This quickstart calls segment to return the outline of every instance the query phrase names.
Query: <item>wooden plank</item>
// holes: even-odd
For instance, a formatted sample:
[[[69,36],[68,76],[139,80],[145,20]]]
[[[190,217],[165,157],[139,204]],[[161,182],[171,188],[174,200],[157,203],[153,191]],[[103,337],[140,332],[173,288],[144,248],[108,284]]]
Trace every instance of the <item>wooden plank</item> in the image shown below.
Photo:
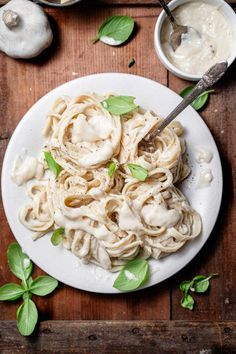
[[[53,8],[47,9],[54,29],[55,40],[50,49],[34,60],[17,60],[9,58],[5,54],[0,53],[1,70],[0,81],[1,92],[0,103],[1,124],[0,129],[0,137],[10,136],[19,121],[26,111],[42,96],[60,84],[80,76],[101,72],[126,72],[144,76],[166,84],[166,71],[157,58],[153,43],[153,35],[156,19],[161,9],[135,8],[73,8],[69,7],[64,10]],[[92,44],[91,40],[96,36],[97,29],[106,17],[117,14],[134,16],[138,26],[135,35],[128,45],[115,48],[100,43]],[[136,64],[129,69],[128,64],[132,56],[136,59]]]
[[[97,2],[101,4],[108,4],[112,6],[117,5],[125,5],[130,6],[128,5],[145,6],[149,5],[155,6],[159,6],[159,4],[157,0],[101,0]],[[10,0],[0,0],[0,5],[2,5],[8,2]],[[236,0],[227,0],[228,3],[232,4],[236,4]],[[94,0],[86,0],[89,1],[91,4],[94,3]],[[33,0],[34,2],[38,2],[37,0]],[[169,2],[168,0],[167,2]]]
[[[210,129],[215,139],[220,152],[223,169],[224,188],[222,204],[220,214],[218,220],[210,238],[207,243],[197,257],[182,271],[172,279],[172,319],[200,320],[206,320],[209,315],[211,320],[232,320],[236,318],[236,295],[235,291],[236,277],[236,241],[235,237],[236,223],[236,201],[234,197],[236,190],[236,186],[234,182],[236,178],[236,144],[235,140],[236,122],[236,106],[235,102],[236,92],[236,87],[235,82],[232,78],[236,76],[236,62],[229,69],[226,75],[215,87],[216,91],[210,98],[209,103],[205,109],[200,113]],[[179,283],[183,280],[190,279],[197,274],[208,274],[214,272],[219,272],[219,277],[212,280],[212,287],[209,293],[204,295],[195,296],[197,303],[196,311],[192,312],[181,308],[179,304],[181,295],[178,289]],[[175,77],[169,73],[169,87],[175,91],[179,92],[190,83]],[[199,144],[201,144],[201,137],[199,137]]]
[[[120,353],[135,353],[139,354],[144,353],[166,353],[170,354],[179,353],[191,354],[236,353],[236,322],[201,322],[179,321],[66,321],[57,321],[41,322],[39,327],[36,333],[28,339],[19,335],[14,322],[6,321],[7,322],[0,322],[0,333],[1,337],[0,346],[0,351],[2,354],[15,353],[81,353]]]
[[[158,81],[166,85],[167,77],[165,68],[161,65],[156,56],[153,44],[153,34],[156,18],[161,9],[135,8],[102,8],[98,9],[86,8],[79,9],[75,7],[63,10],[53,8],[47,9],[53,23],[57,23],[58,27],[54,26],[54,31],[57,35],[53,47],[39,58],[29,61],[21,61],[12,59],[1,53],[0,58],[1,65],[0,70],[0,114],[1,118],[0,137],[5,138],[10,136],[18,122],[31,105],[43,95],[60,84],[80,76],[100,72],[124,72],[142,75]],[[134,295],[130,294],[117,296],[91,294],[61,285],[55,293],[46,298],[37,298],[36,302],[43,319],[83,319],[87,320],[106,319],[169,319],[170,313],[169,283],[165,282],[149,290],[145,290]],[[100,43],[93,45],[90,40],[95,37],[97,29],[104,18],[114,14],[127,14],[133,16],[141,28],[128,45],[117,48],[113,48]],[[0,285],[10,281],[16,281],[7,268],[6,257],[7,245],[14,240],[2,210],[1,211],[1,229],[4,236],[0,238],[0,266],[4,271],[0,275]],[[16,310],[20,303],[6,303],[0,302],[0,319],[14,319]],[[127,66],[131,57],[136,58],[136,63],[130,70]],[[6,141],[2,141],[0,150],[2,158],[6,145]],[[38,268],[35,274],[41,274]]]

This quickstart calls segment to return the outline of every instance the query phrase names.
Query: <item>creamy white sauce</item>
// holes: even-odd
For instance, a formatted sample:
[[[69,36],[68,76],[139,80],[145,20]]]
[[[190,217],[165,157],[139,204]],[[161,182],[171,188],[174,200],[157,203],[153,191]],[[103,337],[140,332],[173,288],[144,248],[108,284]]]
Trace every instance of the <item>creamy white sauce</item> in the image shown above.
[[[231,56],[234,40],[232,27],[220,8],[206,3],[202,1],[193,1],[178,7],[173,12],[177,22],[182,25],[186,25],[193,28],[189,33],[183,35],[181,44],[174,52],[170,45],[170,34],[172,31],[172,27],[167,19],[164,21],[161,32],[161,40],[164,52],[171,63],[184,72],[197,75],[201,75],[215,63],[221,61],[226,60]]]
[[[121,209],[120,208],[119,217],[119,226],[121,230],[138,230],[142,229],[142,225],[130,208],[126,202],[124,202]]]
[[[198,188],[203,188],[208,187],[211,183],[213,179],[213,177],[211,169],[204,169],[202,170],[201,170],[198,178],[197,185]]]
[[[110,37],[106,36],[102,36],[100,39],[100,41],[101,41],[106,44],[113,46],[117,46],[121,44],[122,42],[123,41],[116,40]]]
[[[43,177],[44,171],[44,169],[43,164],[38,161],[35,157],[31,157],[26,155],[26,151],[24,151],[21,155],[17,156],[13,163],[12,169],[11,172],[11,177],[14,182],[19,186],[25,183],[30,180],[30,179],[35,178],[39,180]]]
[[[67,217],[59,210],[57,210],[54,214],[54,220],[57,225],[66,229],[67,230],[76,230],[78,229],[84,231],[89,234],[94,235],[97,239],[105,241],[114,242],[116,239],[115,235],[108,230],[103,224],[99,224],[97,227],[93,227],[89,225],[89,220],[81,219],[83,218],[78,215],[76,218],[71,215],[71,218]],[[80,210],[77,210],[77,211],[79,215]],[[73,214],[73,212],[71,209],[71,214]]]
[[[81,114],[74,121],[71,134],[71,140],[73,144],[77,144],[77,143],[85,141],[88,142],[95,142],[99,140],[106,139],[109,137],[113,129],[113,128],[109,120],[106,116],[93,116],[88,120],[85,118],[87,117],[82,114]]]
[[[203,163],[208,163],[212,160],[213,156],[213,154],[209,149],[202,147],[198,147],[195,152],[195,158],[196,162],[200,164]]]
[[[106,141],[104,145],[97,151],[91,153],[84,156],[79,159],[78,160],[81,166],[85,167],[89,167],[92,165],[94,165],[101,162],[101,161],[105,161],[111,158],[111,157],[113,153],[113,148],[112,143],[111,143],[108,141]]]
[[[89,190],[87,194],[92,196],[94,199],[98,199],[99,200],[103,197],[104,197],[105,194],[101,189],[97,188],[93,188]]]
[[[135,276],[136,275],[131,272],[127,270],[124,271],[125,277],[129,280],[133,280],[137,281],[139,279]]]
[[[180,218],[180,214],[179,214],[178,210],[173,209],[169,210],[164,207],[164,206],[156,204],[155,205],[151,204],[147,204],[149,205],[146,205],[142,208],[141,213],[145,221],[145,223],[151,226],[156,227],[160,227],[164,226],[169,227],[176,225]]]

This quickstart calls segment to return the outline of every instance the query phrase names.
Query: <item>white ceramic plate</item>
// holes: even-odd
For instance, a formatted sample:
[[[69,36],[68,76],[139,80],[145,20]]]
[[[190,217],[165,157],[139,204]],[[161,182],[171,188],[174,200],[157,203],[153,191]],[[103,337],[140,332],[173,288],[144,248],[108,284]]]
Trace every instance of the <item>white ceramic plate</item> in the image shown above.
[[[136,97],[136,102],[142,107],[156,111],[159,115],[164,117],[180,102],[181,98],[171,90],[151,80],[142,77],[126,74],[109,73],[105,74],[98,74],[80,78],[69,82],[51,91],[37,102],[26,114],[18,125],[10,141],[5,155],[2,172],[2,193],[5,212],[11,229],[20,245],[32,260],[36,264],[47,273],[62,282],[76,288],[93,292],[108,293],[117,293],[118,291],[112,287],[116,275],[108,272],[94,265],[84,265],[70,252],[61,246],[57,247],[52,246],[49,234],[34,242],[31,238],[32,233],[23,226],[18,219],[18,212],[20,207],[27,199],[24,187],[17,187],[10,178],[10,172],[13,160],[22,149],[26,148],[30,156],[37,156],[42,148],[43,142],[41,131],[44,124],[46,115],[50,107],[56,98],[61,95],[75,96],[83,92],[92,92],[103,93],[111,91],[124,95],[131,95]],[[203,246],[210,234],[216,221],[220,206],[222,193],[222,170],[217,147],[209,130],[204,122],[194,109],[189,107],[178,117],[186,131],[185,138],[186,138],[189,163],[192,169],[192,174],[183,184],[181,188],[193,207],[199,212],[202,218],[203,228],[201,235],[196,239],[188,243],[178,252],[160,260],[150,260],[151,272],[150,280],[147,286],[155,285],[173,275],[191,261]],[[214,178],[210,186],[202,189],[196,189],[196,178],[202,167],[194,162],[194,151],[200,145],[210,149],[215,156],[207,167],[211,168]]]

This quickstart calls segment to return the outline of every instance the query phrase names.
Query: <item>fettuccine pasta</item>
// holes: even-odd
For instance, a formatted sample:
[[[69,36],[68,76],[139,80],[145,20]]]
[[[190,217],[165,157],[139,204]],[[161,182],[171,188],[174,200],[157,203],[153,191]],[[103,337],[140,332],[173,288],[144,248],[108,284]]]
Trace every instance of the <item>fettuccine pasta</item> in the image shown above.
[[[58,228],[64,228],[63,245],[85,263],[94,263],[110,271],[116,271],[129,260],[140,257],[157,259],[177,251],[188,241],[198,236],[201,231],[201,217],[189,204],[185,197],[175,185],[189,175],[190,169],[183,161],[185,143],[182,137],[183,128],[179,122],[172,123],[150,143],[147,136],[156,129],[162,120],[155,113],[138,109],[122,116],[116,116],[108,112],[100,103],[107,97],[91,94],[83,94],[73,99],[64,96],[56,100],[48,115],[43,133],[47,141],[43,151],[48,151],[62,169],[58,177],[49,171],[45,172],[42,179],[30,181],[27,186],[28,202],[20,209],[19,219],[26,227],[34,232],[33,237],[36,239]],[[147,169],[148,175],[144,182],[133,177],[128,166],[129,162]],[[117,167],[112,176],[108,176],[108,166],[113,160]],[[46,163],[41,159],[40,163],[47,169]]]

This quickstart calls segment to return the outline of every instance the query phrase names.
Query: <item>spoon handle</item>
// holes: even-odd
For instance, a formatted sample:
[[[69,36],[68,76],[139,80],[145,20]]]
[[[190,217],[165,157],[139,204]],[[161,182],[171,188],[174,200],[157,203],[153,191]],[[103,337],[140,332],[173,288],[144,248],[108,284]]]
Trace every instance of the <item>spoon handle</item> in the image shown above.
[[[168,6],[164,0],[159,0],[159,2],[162,7],[166,13],[172,25],[176,24],[175,23],[175,19],[170,10]]]
[[[223,76],[227,69],[228,65],[227,61],[226,61],[215,64],[211,67],[203,76],[193,89],[181,102],[167,117],[161,124],[157,130],[152,134],[151,134],[150,138],[152,138],[158,134],[160,134],[165,127],[174,119],[189,105],[201,94],[212,86]]]

